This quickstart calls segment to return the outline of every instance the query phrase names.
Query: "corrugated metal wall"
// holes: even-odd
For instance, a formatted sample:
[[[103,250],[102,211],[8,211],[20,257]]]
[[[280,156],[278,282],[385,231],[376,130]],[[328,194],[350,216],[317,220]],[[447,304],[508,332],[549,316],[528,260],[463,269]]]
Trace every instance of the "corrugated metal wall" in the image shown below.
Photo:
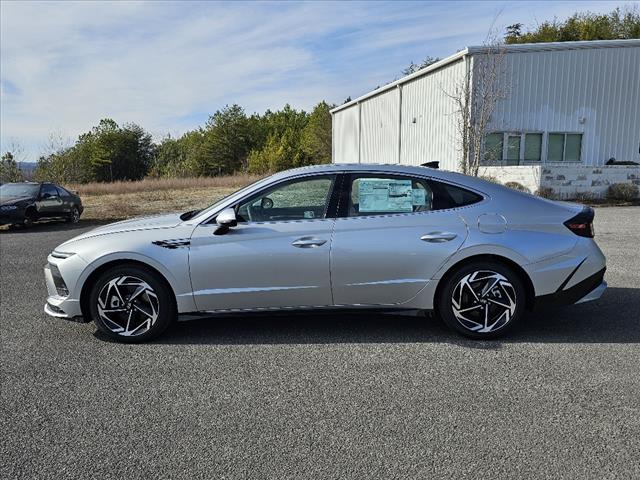
[[[492,128],[497,131],[534,132],[574,132],[583,134],[581,161],[587,165],[601,165],[612,157],[621,160],[640,161],[640,47],[625,47],[508,53],[505,59],[506,75],[511,84],[507,98],[498,104],[493,114]],[[546,158],[546,134],[543,141],[543,162]]]
[[[355,105],[333,114],[332,125],[333,133],[332,137],[333,149],[333,159],[334,163],[359,163],[359,106]]]
[[[463,82],[466,70],[466,61],[462,59],[455,63],[402,85],[401,156],[401,164],[416,165],[431,161],[439,161],[442,169],[457,170],[461,154],[458,148],[458,130],[456,126],[456,105],[449,95],[453,95],[457,85]]]
[[[509,52],[505,58],[505,71],[509,82],[508,97],[497,105],[492,118],[491,130],[514,132],[543,132],[542,159],[546,160],[547,132],[583,133],[581,161],[587,165],[600,165],[612,157],[621,160],[640,161],[640,47],[634,45],[610,47]],[[444,67],[414,78],[378,95],[373,96],[333,113],[334,162],[397,163],[416,165],[430,161],[440,161],[442,168],[453,170],[458,168],[460,155],[454,102],[447,96],[464,77],[468,62],[479,63],[482,53],[474,53]]]
[[[368,99],[360,104],[361,112],[360,163],[379,163],[383,164],[398,163],[399,119],[399,91],[397,88]]]
[[[398,163],[416,165],[431,161],[440,161],[442,168],[455,169],[460,155],[456,145],[455,104],[445,93],[453,93],[456,84],[464,79],[465,61],[459,61],[402,85],[333,113],[333,143],[335,163],[357,163],[360,157],[360,163]],[[358,150],[358,124],[362,133]]]

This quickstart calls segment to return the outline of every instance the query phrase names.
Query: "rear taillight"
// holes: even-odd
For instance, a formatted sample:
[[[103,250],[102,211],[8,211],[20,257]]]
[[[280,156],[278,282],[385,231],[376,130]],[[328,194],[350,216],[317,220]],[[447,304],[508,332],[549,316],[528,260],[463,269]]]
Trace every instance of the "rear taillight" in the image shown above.
[[[579,214],[564,222],[564,225],[575,234],[582,237],[593,238],[595,233],[593,225],[594,211],[591,207],[585,207]]]

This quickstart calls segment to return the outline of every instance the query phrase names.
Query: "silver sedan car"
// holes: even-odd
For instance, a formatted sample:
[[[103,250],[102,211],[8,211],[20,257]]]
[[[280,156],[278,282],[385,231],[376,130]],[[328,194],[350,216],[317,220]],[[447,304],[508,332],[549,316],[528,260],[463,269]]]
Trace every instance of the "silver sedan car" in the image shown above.
[[[504,333],[519,322],[526,311],[542,304],[565,305],[598,299],[605,289],[605,258],[593,239],[593,209],[579,205],[550,201],[472,177],[430,168],[395,165],[334,164],[283,171],[246,187],[203,210],[135,219],[95,228],[60,245],[49,255],[45,273],[49,294],[44,311],[57,318],[93,320],[104,334],[124,342],[146,341],[162,333],[173,321],[219,314],[316,309],[364,309],[393,312],[432,311],[456,332],[483,340]]]

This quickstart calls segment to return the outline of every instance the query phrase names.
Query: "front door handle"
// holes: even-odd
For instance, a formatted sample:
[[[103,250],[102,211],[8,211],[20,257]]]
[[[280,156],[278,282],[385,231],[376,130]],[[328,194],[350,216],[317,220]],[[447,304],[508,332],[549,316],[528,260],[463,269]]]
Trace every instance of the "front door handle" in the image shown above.
[[[457,237],[457,234],[450,232],[430,232],[430,233],[423,235],[420,239],[423,241],[431,243],[441,243],[453,240]]]
[[[318,247],[326,243],[326,240],[321,239],[312,237],[302,237],[292,242],[292,246],[299,248],[313,248]]]

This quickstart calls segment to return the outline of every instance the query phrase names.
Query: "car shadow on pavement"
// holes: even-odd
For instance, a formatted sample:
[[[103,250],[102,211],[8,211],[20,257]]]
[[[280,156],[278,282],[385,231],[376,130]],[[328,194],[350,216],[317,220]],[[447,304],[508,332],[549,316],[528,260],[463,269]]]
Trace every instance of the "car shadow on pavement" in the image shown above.
[[[37,222],[28,227],[21,226],[10,228],[6,226],[0,228],[0,235],[16,235],[40,232],[74,231],[92,228],[116,221],[116,219],[100,220],[81,220],[77,223],[69,223],[57,220],[45,221]]]
[[[275,344],[397,343],[448,343],[467,348],[496,350],[513,343],[640,343],[640,289],[626,288],[609,288],[599,301],[528,313],[523,323],[503,337],[493,341],[477,341],[464,338],[452,332],[438,319],[429,317],[363,313],[351,314],[299,314],[223,317],[180,322],[171,328],[153,343],[160,344],[216,344],[220,345]],[[95,333],[98,338],[107,340],[103,334]]]

